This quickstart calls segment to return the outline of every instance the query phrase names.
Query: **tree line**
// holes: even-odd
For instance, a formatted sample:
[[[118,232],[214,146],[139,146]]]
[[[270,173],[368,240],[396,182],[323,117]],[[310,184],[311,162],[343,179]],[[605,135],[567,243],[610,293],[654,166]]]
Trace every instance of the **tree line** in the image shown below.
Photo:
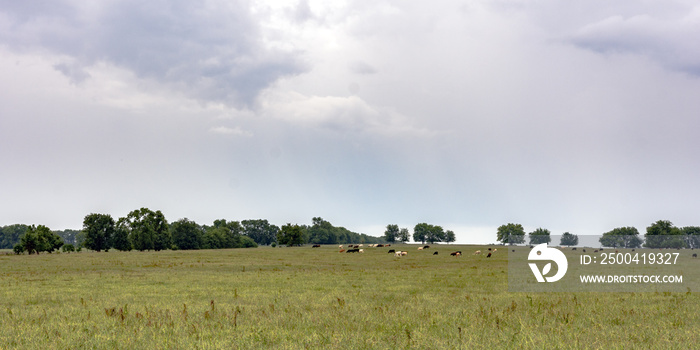
[[[424,223],[420,223],[415,225],[412,237],[415,242],[428,243],[435,243],[440,242],[451,243],[455,241],[456,237],[454,232],[450,230],[445,231],[441,226]],[[406,243],[410,241],[410,233],[408,228],[399,228],[399,226],[394,224],[388,224],[383,237],[388,243],[393,243],[397,242]]]
[[[667,220],[658,220],[647,227],[644,238],[640,237],[639,231],[634,227],[619,227],[604,233],[599,239],[601,246],[615,248],[639,248],[643,247],[650,248],[700,248],[700,227],[690,226],[679,228],[674,226],[672,222]],[[521,244],[525,242],[525,232],[521,224],[508,223],[497,228],[497,240],[504,244]],[[550,231],[543,228],[539,228],[529,233],[529,241],[531,245],[551,242]],[[579,244],[578,236],[565,231],[561,238],[559,246],[574,246]]]
[[[96,251],[106,251],[112,249],[121,251],[140,250],[153,250],[158,251],[167,249],[178,250],[235,248],[257,247],[259,245],[277,245],[328,244],[385,243],[385,239],[351,231],[343,227],[337,227],[319,217],[313,218],[311,226],[306,225],[286,224],[280,228],[264,219],[246,220],[239,221],[215,220],[212,225],[201,225],[184,217],[170,224],[160,210],[153,211],[147,208],[140,208],[116,220],[109,214],[92,213],[85,216],[81,230],[52,231],[44,225],[34,226],[19,224],[0,227],[0,249],[13,248],[17,254],[25,252],[29,253],[52,252],[61,248],[65,251],[79,250],[84,247]]]

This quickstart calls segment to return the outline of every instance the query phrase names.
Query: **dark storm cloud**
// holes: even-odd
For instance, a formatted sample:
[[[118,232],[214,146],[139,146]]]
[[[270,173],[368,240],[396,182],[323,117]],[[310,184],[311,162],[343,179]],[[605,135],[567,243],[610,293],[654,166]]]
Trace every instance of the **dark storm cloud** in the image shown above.
[[[12,47],[25,50],[45,50],[70,57],[73,62],[57,64],[56,68],[74,81],[85,79],[89,75],[81,70],[99,62],[106,62],[129,70],[141,78],[156,80],[199,100],[221,102],[237,106],[252,104],[260,91],[281,77],[300,73],[305,69],[294,53],[270,48],[265,45],[260,28],[246,1],[231,2],[197,1],[122,1],[108,3],[104,6],[72,6],[67,2],[49,2],[48,7],[33,1],[20,3],[4,1],[0,3],[0,11],[12,32],[1,36],[3,41]]]

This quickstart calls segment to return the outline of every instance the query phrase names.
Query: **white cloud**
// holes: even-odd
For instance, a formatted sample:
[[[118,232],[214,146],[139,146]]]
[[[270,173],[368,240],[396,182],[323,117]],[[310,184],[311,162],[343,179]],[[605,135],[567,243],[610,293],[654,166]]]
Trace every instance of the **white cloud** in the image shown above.
[[[216,126],[218,127],[214,127],[210,128],[210,132],[217,134],[227,135],[240,136],[249,137],[253,136],[253,133],[249,131],[245,130],[240,127],[232,127],[234,128],[223,126]]]

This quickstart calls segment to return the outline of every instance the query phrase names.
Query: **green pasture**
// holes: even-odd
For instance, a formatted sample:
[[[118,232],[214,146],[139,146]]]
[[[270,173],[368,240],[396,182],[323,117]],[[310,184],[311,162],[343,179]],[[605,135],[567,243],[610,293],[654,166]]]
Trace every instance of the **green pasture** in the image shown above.
[[[0,255],[0,349],[28,348],[33,349],[230,349],[234,348],[287,349],[305,348],[324,349],[426,349],[519,348],[690,349],[700,345],[700,297],[695,293],[508,293],[508,263],[505,248],[491,258],[471,253],[485,246],[435,246],[419,252],[414,245],[390,247],[410,253],[401,259],[387,253],[388,248],[366,248],[363,254],[338,253],[338,246],[149,252],[91,252],[32,255]],[[455,249],[466,253],[460,257],[448,256]]]

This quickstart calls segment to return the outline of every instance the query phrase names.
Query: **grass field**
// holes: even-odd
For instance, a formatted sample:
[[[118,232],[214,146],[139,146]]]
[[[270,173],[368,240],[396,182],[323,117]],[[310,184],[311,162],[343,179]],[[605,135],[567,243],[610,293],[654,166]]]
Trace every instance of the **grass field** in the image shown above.
[[[589,348],[626,349],[630,348],[687,349],[700,347],[700,296],[692,293],[508,293],[507,288],[507,257],[505,252],[488,259],[481,255],[449,256],[449,252],[460,249],[465,252],[486,248],[475,246],[436,246],[424,251],[416,251],[416,246],[407,246],[408,256],[396,259],[383,248],[366,248],[364,254],[338,254],[336,246],[312,249],[308,247],[187,251],[82,253],[0,256],[0,348],[73,349],[77,348],[126,349],[324,348],[379,349],[387,348],[448,349],[487,348]]]

